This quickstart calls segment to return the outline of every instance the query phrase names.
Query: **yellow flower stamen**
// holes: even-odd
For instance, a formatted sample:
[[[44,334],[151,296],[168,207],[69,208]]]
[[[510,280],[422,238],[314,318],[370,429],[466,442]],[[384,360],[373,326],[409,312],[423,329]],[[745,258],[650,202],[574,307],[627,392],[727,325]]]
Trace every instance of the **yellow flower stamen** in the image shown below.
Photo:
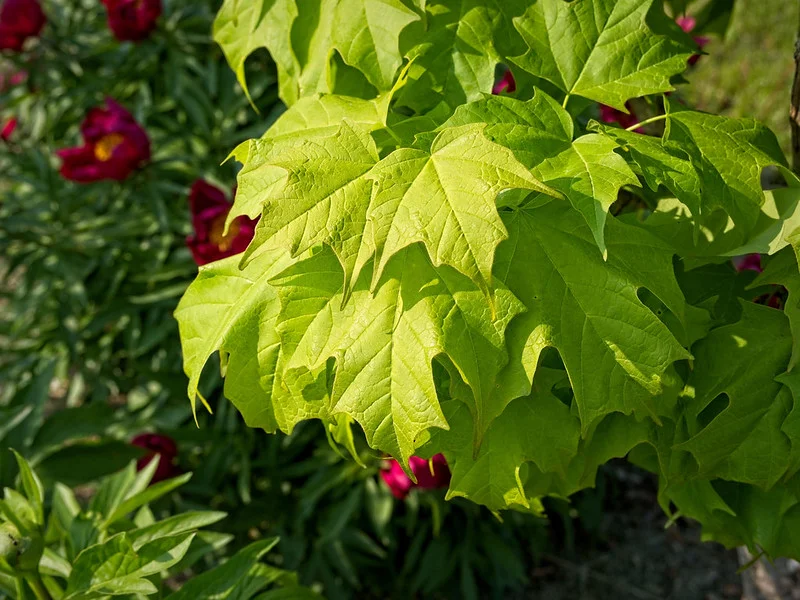
[[[226,252],[231,249],[234,240],[239,232],[239,225],[238,220],[233,222],[230,227],[227,235],[223,235],[227,213],[224,213],[215,218],[211,225],[209,233],[209,240],[212,244],[216,245],[221,252]]]
[[[95,156],[99,161],[104,162],[110,160],[113,155],[114,150],[125,140],[123,135],[116,133],[112,133],[101,138],[95,145],[94,152]]]

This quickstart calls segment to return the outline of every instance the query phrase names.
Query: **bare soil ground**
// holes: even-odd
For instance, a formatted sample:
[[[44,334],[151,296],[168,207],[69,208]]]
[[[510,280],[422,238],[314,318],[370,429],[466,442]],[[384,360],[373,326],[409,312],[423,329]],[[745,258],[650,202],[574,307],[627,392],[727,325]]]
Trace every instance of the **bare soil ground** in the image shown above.
[[[721,600],[743,598],[743,584],[736,550],[727,550],[719,544],[700,542],[701,528],[694,522],[680,520],[665,529],[667,518],[657,504],[655,477],[622,462],[614,462],[605,469],[606,489],[602,499],[602,512],[596,530],[590,533],[575,521],[575,548],[571,551],[564,550],[542,556],[540,564],[531,575],[531,584],[522,597],[551,600]]]

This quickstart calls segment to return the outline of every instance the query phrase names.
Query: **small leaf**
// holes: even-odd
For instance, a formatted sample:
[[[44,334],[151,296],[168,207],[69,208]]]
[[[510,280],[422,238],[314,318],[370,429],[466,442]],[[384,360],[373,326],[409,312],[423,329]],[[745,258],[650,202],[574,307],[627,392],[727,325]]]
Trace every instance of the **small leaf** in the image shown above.
[[[66,587],[64,600],[89,600],[98,599],[112,595],[143,594],[153,594],[159,590],[145,578],[167,570],[184,556],[195,534],[187,533],[158,539],[143,545],[137,552],[131,544],[126,533],[121,533],[100,544],[88,548],[79,554],[75,561]]]

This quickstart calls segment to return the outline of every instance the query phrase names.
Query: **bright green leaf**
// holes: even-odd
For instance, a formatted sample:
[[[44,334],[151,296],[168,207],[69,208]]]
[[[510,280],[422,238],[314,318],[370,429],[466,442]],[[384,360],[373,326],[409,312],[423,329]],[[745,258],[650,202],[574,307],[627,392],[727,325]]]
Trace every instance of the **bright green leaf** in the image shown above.
[[[154,540],[135,550],[124,532],[99,545],[93,546],[83,551],[75,560],[72,571],[68,580],[64,600],[86,600],[99,599],[109,596],[134,594],[136,593],[151,594],[158,590],[145,578],[167,570],[184,556],[195,534],[186,533]]]
[[[513,20],[515,26],[529,47],[528,52],[511,60],[526,71],[549,81],[568,94],[580,96],[623,110],[625,102],[631,98],[672,90],[670,78],[684,70],[688,59],[694,50],[675,25],[669,23],[660,5],[651,0],[539,0],[529,4],[524,15]]]
[[[491,270],[496,246],[508,236],[495,205],[497,194],[505,189],[520,188],[534,190],[553,195],[558,194],[541,183],[517,161],[509,150],[486,140],[482,125],[467,125],[441,131],[433,142],[430,152],[413,149],[402,149],[388,155],[368,175],[378,183],[368,209],[365,242],[359,254],[356,274],[374,254],[376,266],[373,275],[373,283],[377,282],[391,257],[414,242],[424,242],[434,265],[450,265],[466,275],[484,289],[491,289]]]
[[[341,290],[329,298],[321,309],[323,295],[338,287],[342,275],[330,253],[322,253],[287,270],[274,284],[279,287],[283,305],[282,319],[292,319],[291,330],[302,333],[288,365],[315,369],[325,365],[329,358],[336,358],[336,374],[332,390],[331,405],[333,413],[347,413],[363,426],[370,445],[401,458],[404,464],[420,444],[423,432],[433,427],[447,428],[447,424],[439,406],[430,364],[439,355],[446,354],[471,387],[476,399],[476,411],[479,415],[497,371],[504,363],[503,333],[509,321],[520,309],[519,303],[502,287],[495,292],[495,320],[486,320],[490,305],[481,291],[450,267],[434,267],[419,245],[411,245],[391,260],[374,293],[370,292],[368,273],[364,274],[354,288],[350,300],[342,307]],[[311,297],[318,313],[311,319],[298,298]],[[298,309],[303,312],[302,321],[294,317]],[[313,292],[309,289],[313,282],[319,282]]]
[[[788,471],[791,446],[790,440],[780,432],[793,403],[789,389],[774,380],[786,370],[791,352],[792,340],[786,317],[774,309],[746,303],[740,322],[714,330],[693,348],[696,362],[689,384],[694,387],[694,396],[685,409],[688,439],[677,447],[692,453],[699,466],[701,475],[749,483],[768,489]]]
[[[688,353],[637,296],[637,289],[647,287],[681,320],[685,318],[685,302],[674,278],[671,252],[664,244],[642,231],[611,221],[607,230],[608,260],[604,261],[580,215],[561,203],[552,201],[544,206],[517,211],[504,218],[511,237],[500,247],[494,272],[524,304],[528,311],[512,322],[508,332],[510,363],[501,380],[497,401],[501,407],[531,384],[540,353],[547,347],[554,347],[559,351],[571,380],[584,430],[599,417],[612,412],[635,413],[641,417],[661,414],[654,397],[662,392],[665,385],[664,374],[673,362],[690,357]]]
[[[400,0],[340,0],[337,4],[334,17],[336,24],[332,32],[333,45],[341,54],[346,63],[362,71],[370,82],[380,91],[387,91],[391,88],[402,59],[399,48],[399,39],[402,32],[409,24],[420,19],[416,13],[404,6]]]

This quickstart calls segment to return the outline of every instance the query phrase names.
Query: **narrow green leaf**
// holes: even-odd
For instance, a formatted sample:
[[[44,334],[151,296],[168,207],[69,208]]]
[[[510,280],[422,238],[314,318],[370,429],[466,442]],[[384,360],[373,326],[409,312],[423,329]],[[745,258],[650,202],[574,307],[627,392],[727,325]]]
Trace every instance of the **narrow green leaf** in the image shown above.
[[[191,600],[210,597],[220,600],[231,598],[249,598],[270,582],[258,571],[252,569],[259,563],[260,559],[278,543],[278,538],[273,537],[250,544],[238,552],[226,562],[215,568],[191,579],[178,591],[168,596],[169,600]],[[241,595],[241,588],[247,588],[254,591],[248,596]]]
[[[169,493],[183,485],[191,479],[193,473],[185,473],[185,474],[163,481],[157,483],[148,487],[144,490],[127,497],[107,518],[105,524],[106,526],[110,525],[141,507]]]
[[[127,496],[131,487],[136,479],[136,474],[135,463],[129,463],[126,468],[113,475],[103,479],[97,492],[90,502],[90,510],[98,513],[107,517],[114,513],[118,507]]]
[[[173,536],[192,531],[217,523],[226,517],[226,513],[211,511],[192,511],[173,516],[144,527],[139,528],[128,533],[128,537],[134,549],[137,550],[147,543],[163,537]]]
[[[34,516],[34,522],[40,527],[44,525],[44,489],[40,480],[34,472],[25,458],[16,451],[12,450],[15,456],[19,469],[20,477],[25,494],[33,510]]]

